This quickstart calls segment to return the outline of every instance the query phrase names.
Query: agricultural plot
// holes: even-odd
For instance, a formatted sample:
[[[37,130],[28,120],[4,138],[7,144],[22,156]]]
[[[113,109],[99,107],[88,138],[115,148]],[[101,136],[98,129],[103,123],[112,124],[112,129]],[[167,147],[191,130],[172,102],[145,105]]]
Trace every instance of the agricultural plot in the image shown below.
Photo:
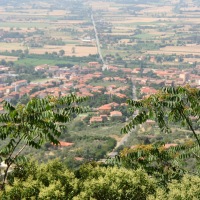
[[[13,62],[18,60],[18,57],[10,56],[6,56],[0,55],[0,60],[5,60],[6,62],[11,61]]]
[[[200,32],[199,23],[200,13],[200,9],[193,0],[182,3],[178,0],[168,1],[164,0],[160,1],[151,0],[151,1],[123,1],[114,0],[107,2],[102,2],[98,0],[94,1],[89,0],[89,2],[93,10],[94,16],[99,34],[103,55],[108,63],[123,64],[131,63],[134,55],[135,59],[142,56],[156,56],[159,54],[170,56],[176,54],[177,56],[183,56],[186,63],[191,63],[194,56],[198,59],[193,62],[199,62],[198,57],[200,56],[199,47],[200,38],[198,35]],[[169,62],[168,65],[174,65],[174,62]],[[110,56],[115,56],[111,60]]]
[[[59,52],[60,50],[64,50],[65,51],[65,55],[70,56],[79,56],[77,57],[88,56],[90,54],[97,54],[97,50],[96,46],[80,46],[73,44],[68,44],[64,46],[48,45],[46,45],[42,48],[32,48],[30,49],[30,53],[37,54],[45,54],[47,51],[48,53]]]
[[[92,55],[97,54],[97,50],[96,45],[94,39],[93,29],[89,15],[82,16],[79,12],[74,9],[72,10],[73,5],[68,6],[54,9],[51,3],[47,3],[43,1],[38,1],[38,5],[30,3],[22,4],[7,3],[6,7],[0,5],[0,19],[1,17],[0,26],[0,54],[4,56],[5,52],[13,53],[13,51],[19,50],[23,52],[27,49],[29,54],[36,54],[55,53],[59,54],[59,50],[64,50],[64,56],[74,56],[78,57]],[[80,7],[76,9],[84,10],[85,9],[83,5],[79,5]]]
[[[169,46],[162,48],[158,51],[150,51],[146,52],[149,53],[152,54],[150,53],[166,54],[170,54],[174,53],[178,55],[187,55],[192,53],[194,55],[200,55],[200,45],[196,45],[192,46],[171,46],[171,47]]]
[[[130,66],[133,60],[143,56],[156,56],[160,54],[168,56],[175,54],[184,57],[186,62],[193,62],[188,58],[192,59],[195,55],[198,63],[200,38],[199,36],[200,30],[199,25],[200,9],[196,3],[192,0],[185,2],[184,4],[177,0],[169,1],[165,0],[159,1],[154,0],[146,1],[131,1],[127,0],[123,1],[118,0],[104,1],[100,0],[76,1],[70,1],[62,2],[58,5],[51,1],[37,1],[34,3],[28,3],[20,4],[14,1],[3,6],[0,4],[0,36],[0,55],[4,56],[6,52],[11,52],[9,56],[20,57],[20,55],[14,55],[13,52],[19,50],[31,54],[52,54],[60,56],[62,50],[62,56],[73,56],[80,57],[98,54],[94,29],[91,18],[91,14],[93,14],[104,59],[108,64],[125,65]],[[191,47],[188,45],[197,45]]]

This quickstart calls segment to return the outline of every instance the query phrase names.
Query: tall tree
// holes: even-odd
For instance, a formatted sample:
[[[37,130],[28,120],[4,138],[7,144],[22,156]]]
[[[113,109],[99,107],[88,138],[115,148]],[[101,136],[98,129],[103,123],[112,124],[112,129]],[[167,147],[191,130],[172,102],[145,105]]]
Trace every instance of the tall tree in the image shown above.
[[[60,50],[59,53],[60,56],[64,56],[65,55],[65,51],[64,50]]]

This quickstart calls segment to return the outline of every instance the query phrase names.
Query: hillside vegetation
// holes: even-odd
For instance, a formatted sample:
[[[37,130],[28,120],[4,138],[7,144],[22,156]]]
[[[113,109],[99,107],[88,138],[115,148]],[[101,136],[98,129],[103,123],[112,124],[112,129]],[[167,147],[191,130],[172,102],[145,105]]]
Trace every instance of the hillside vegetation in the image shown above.
[[[58,139],[67,124],[65,123],[72,119],[78,114],[86,111],[79,104],[86,100],[85,98],[80,98],[73,95],[65,97],[59,98],[48,97],[44,99],[33,99],[25,105],[19,104],[15,107],[6,102],[4,103],[5,113],[0,114],[1,124],[1,139],[9,142],[1,150],[1,158],[7,165],[7,167],[2,175],[3,179],[1,186],[1,199],[28,199],[32,198],[39,199],[122,199],[186,199],[196,199],[200,198],[199,179],[199,138],[192,126],[191,116],[200,118],[199,108],[200,90],[188,87],[166,88],[158,94],[150,96],[147,100],[133,101],[129,100],[128,103],[140,110],[135,118],[121,130],[124,132],[131,131],[134,125],[142,123],[150,117],[156,119],[164,134],[166,123],[167,118],[178,123],[183,119],[192,131],[195,140],[190,142],[172,147],[166,147],[164,143],[157,143],[146,145],[138,146],[133,149],[124,149],[117,157],[108,159],[105,163],[97,162],[89,162],[72,171],[68,169],[62,161],[56,160],[41,164],[20,155],[22,150],[27,146],[35,148],[40,148],[45,141],[49,141],[57,146],[59,143]],[[149,115],[151,109],[157,113],[165,109],[165,114]],[[18,149],[20,142],[25,145]],[[160,107],[159,111],[152,106]],[[190,162],[194,163],[192,170]],[[148,103],[148,109],[144,107]]]

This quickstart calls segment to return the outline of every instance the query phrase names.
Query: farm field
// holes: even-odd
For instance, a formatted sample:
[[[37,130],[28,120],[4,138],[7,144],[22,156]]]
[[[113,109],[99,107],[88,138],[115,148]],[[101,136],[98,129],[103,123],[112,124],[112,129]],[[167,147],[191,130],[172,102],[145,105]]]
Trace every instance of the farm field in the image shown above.
[[[191,59],[195,62],[199,62],[198,56],[200,56],[199,47],[200,38],[197,36],[200,32],[199,24],[200,10],[193,0],[185,2],[185,4],[181,4],[179,0],[169,1],[165,0],[157,1],[153,0],[149,1],[123,1],[113,0],[108,2],[102,1],[90,1],[89,2],[93,10],[94,17],[96,21],[101,43],[103,55],[107,62],[118,64],[132,62],[134,54],[135,59],[141,56],[156,56],[160,54],[167,56],[173,56],[173,54],[184,57],[186,63],[192,63]],[[196,60],[192,59],[194,55],[198,59]],[[169,65],[175,65],[172,61]],[[110,55],[115,58],[110,59]]]
[[[20,59],[15,62],[16,65],[29,66],[35,66],[44,64],[53,65],[63,65],[67,63],[68,64],[70,64],[75,65],[80,63],[78,62],[74,62],[71,60],[67,61],[54,59],[46,59],[30,58],[26,58],[24,59]],[[84,62],[83,63],[84,65]]]
[[[184,4],[177,0],[170,1],[164,0],[159,1],[154,0],[130,1],[110,0],[112,1],[91,0],[69,1],[63,2],[59,5],[44,0],[40,1],[35,0],[38,4],[30,3],[19,4],[15,1],[0,6],[0,33],[5,34],[0,40],[0,59],[11,60],[19,64],[22,63],[28,64],[30,60],[29,57],[19,61],[13,57],[21,57],[13,51],[20,51],[32,54],[36,54],[40,55],[51,54],[62,56],[80,57],[94,55],[98,54],[94,29],[91,18],[92,14],[95,21],[101,48],[105,61],[109,64],[123,65],[130,66],[132,62],[142,56],[155,56],[160,55],[171,56],[175,54],[179,57],[185,57],[184,62],[188,63],[199,62],[200,52],[199,46],[200,40],[199,34],[200,30],[199,26],[200,10],[194,0],[185,2]],[[5,57],[5,52],[9,52],[10,59]],[[169,65],[175,65],[172,61]],[[198,60],[194,60],[194,55]],[[52,63],[52,61],[47,61],[47,63]]]
[[[18,57],[10,56],[6,56],[0,55],[0,60],[5,60],[6,62],[10,61],[14,61],[13,62],[18,60]]]
[[[52,46],[46,45],[42,48],[32,48],[30,49],[30,53],[35,54],[45,54],[45,52],[51,53],[55,52],[59,52],[60,50],[64,50],[66,56],[77,56],[79,57],[84,56],[88,56],[90,54],[97,54],[97,48],[92,46],[93,47],[83,46],[79,46],[71,44],[67,44],[69,45],[61,46]],[[75,53],[72,53],[72,48],[74,48]]]
[[[44,1],[37,1],[37,5],[36,7],[31,3],[18,4],[14,2],[8,3],[4,6],[0,4],[0,18],[2,19],[0,22],[0,35],[3,34],[3,37],[0,37],[0,55],[6,52],[11,52],[19,50],[22,51],[28,50],[28,54],[36,54],[55,53],[59,54],[59,50],[63,50],[65,56],[74,56],[79,57],[97,54],[97,50],[95,41],[92,41],[94,37],[92,26],[89,15],[82,16],[78,11],[86,11],[86,7],[81,4],[75,9],[73,8],[74,4],[72,3],[67,6],[60,8],[52,9],[51,4]],[[85,42],[82,41],[86,38]]]
[[[25,58],[27,59],[22,59],[17,61],[16,64],[23,65],[30,65],[35,66],[40,65],[45,63],[46,64],[53,65],[61,63],[65,63],[61,61],[59,62],[55,60],[41,59],[37,60],[39,59]]]

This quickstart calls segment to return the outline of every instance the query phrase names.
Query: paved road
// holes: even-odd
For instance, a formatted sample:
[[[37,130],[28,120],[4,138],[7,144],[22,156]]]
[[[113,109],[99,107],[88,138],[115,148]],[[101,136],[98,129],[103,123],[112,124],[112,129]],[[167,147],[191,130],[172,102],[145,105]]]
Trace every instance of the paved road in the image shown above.
[[[98,34],[96,27],[96,24],[94,19],[93,14],[91,14],[91,18],[93,25],[94,28],[96,41],[97,49],[99,56],[103,64],[102,71],[103,69],[103,71],[107,69],[108,71],[108,66],[105,62],[103,57],[102,54],[101,50],[100,45]]]

